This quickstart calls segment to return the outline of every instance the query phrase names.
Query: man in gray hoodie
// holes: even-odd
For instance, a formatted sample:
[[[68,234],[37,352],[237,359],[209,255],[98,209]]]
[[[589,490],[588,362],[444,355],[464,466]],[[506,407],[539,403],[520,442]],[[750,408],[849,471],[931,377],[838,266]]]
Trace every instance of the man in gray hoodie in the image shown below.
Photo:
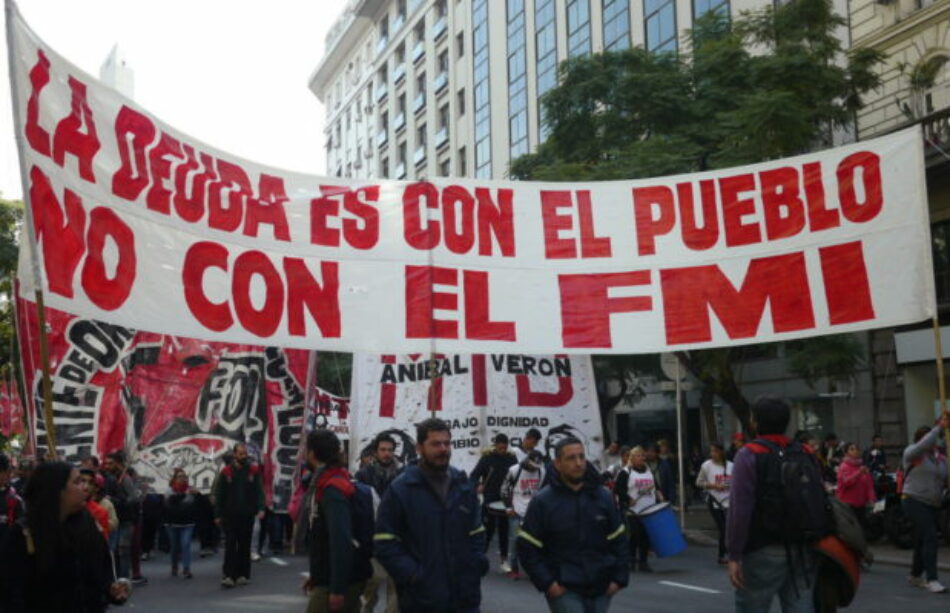
[[[915,442],[905,449],[902,459],[904,475],[902,494],[902,506],[915,525],[915,546],[911,573],[908,579],[910,584],[934,593],[943,593],[948,590],[937,581],[937,554],[938,542],[937,525],[944,490],[947,486],[948,471],[945,458],[939,453],[938,442],[946,429],[950,427],[950,413],[944,411],[936,426],[919,428],[915,434]],[[926,580],[922,575],[926,571]]]

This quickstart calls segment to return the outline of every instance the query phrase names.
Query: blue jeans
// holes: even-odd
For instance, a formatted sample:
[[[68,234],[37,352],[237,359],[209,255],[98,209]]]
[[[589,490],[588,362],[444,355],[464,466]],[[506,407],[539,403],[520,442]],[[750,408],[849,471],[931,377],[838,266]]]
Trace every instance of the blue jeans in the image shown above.
[[[605,594],[597,597],[587,597],[574,592],[569,591],[557,598],[546,597],[551,613],[606,613],[610,603],[611,597]]]
[[[190,570],[191,560],[192,538],[195,526],[191,525],[166,525],[166,527],[171,546],[171,554],[172,568],[177,569],[180,559],[183,570]]]
[[[806,544],[801,551],[795,546],[787,553],[784,546],[769,546],[745,555],[742,565],[745,587],[735,593],[735,613],[768,613],[775,597],[778,596],[783,613],[812,613],[814,609],[813,593],[815,584],[817,565],[813,551]]]
[[[508,561],[513,571],[518,572],[519,568],[517,554],[517,536],[520,525],[521,518],[517,516],[508,516],[509,536]]]
[[[122,577],[127,578],[131,577],[130,572],[131,567],[132,541],[134,526],[134,522],[121,522],[115,533],[116,543],[117,569],[118,577]]]
[[[938,527],[940,508],[932,507],[910,497],[902,499],[902,506],[906,514],[914,523],[914,548],[911,575],[915,577],[921,577],[926,571],[926,580],[931,581],[937,581],[937,564],[939,540],[937,526]]]

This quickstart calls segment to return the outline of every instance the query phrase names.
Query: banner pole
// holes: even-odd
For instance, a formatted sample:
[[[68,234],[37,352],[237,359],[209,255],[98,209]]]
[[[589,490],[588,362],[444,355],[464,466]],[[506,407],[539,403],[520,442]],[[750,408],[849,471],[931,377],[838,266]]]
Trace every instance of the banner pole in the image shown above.
[[[43,285],[42,281],[33,216],[26,170],[24,164],[26,160],[23,133],[23,124],[19,104],[17,74],[15,67],[16,57],[14,46],[14,22],[19,20],[19,13],[13,0],[5,0],[6,31],[9,75],[11,87],[15,135],[19,154],[21,186],[25,208],[26,232],[30,247],[31,262],[39,323],[40,345],[43,379],[44,419],[47,437],[47,458],[56,458],[56,439],[52,405],[52,397],[45,307],[42,290]]]
[[[685,505],[684,468],[682,413],[681,366],[680,362],[677,358],[676,363],[676,379],[675,383],[676,403],[677,429],[677,450],[679,467],[678,474],[679,513],[680,529],[685,530]]]
[[[933,319],[933,323],[935,346],[935,352],[937,372],[940,407],[942,415],[947,413],[947,407],[946,390],[941,332],[938,317],[935,315]],[[950,475],[950,427],[944,429],[944,439],[948,447],[948,451],[946,455],[946,459],[948,470],[948,475]],[[948,484],[950,484],[950,477],[948,477]]]

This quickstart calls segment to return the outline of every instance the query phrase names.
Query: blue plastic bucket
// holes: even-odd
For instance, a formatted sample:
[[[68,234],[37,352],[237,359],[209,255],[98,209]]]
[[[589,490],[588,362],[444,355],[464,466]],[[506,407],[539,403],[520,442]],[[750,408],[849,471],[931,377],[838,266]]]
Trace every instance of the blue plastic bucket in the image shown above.
[[[639,516],[649,536],[651,547],[660,558],[676,555],[684,551],[687,546],[679,527],[675,514],[668,503],[659,503],[644,510]]]

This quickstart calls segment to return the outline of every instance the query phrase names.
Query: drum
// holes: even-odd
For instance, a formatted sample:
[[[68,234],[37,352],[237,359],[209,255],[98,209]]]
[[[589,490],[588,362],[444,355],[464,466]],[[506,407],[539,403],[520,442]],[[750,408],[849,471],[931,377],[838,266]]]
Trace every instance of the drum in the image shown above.
[[[488,504],[487,509],[488,513],[494,515],[507,516],[507,511],[505,503],[502,501],[496,501]]]
[[[656,552],[657,556],[661,558],[679,554],[686,549],[686,543],[681,532],[675,515],[669,503],[660,503],[649,507],[638,515],[648,533],[652,549]]]

